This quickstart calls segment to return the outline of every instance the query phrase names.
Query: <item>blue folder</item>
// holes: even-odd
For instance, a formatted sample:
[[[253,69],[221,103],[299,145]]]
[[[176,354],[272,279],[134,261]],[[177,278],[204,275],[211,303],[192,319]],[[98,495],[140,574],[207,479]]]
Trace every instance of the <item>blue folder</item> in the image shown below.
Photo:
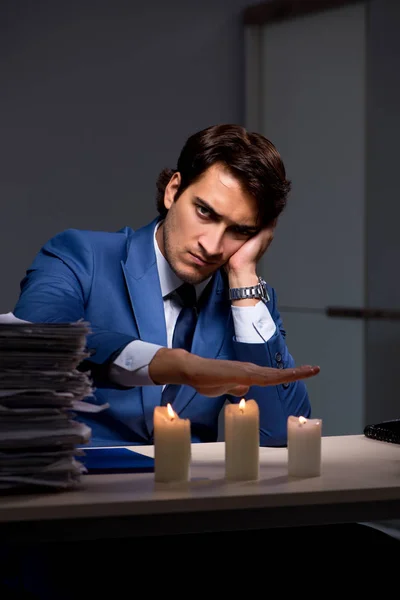
[[[154,472],[154,458],[146,456],[137,452],[128,449],[123,447],[102,447],[100,448],[84,448],[84,456],[77,456],[76,459],[83,463],[89,474],[135,473],[144,472]]]

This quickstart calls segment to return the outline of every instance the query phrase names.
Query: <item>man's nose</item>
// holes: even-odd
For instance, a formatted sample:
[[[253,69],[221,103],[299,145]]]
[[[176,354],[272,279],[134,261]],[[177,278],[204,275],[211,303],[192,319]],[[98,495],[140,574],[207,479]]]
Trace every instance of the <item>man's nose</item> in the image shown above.
[[[223,248],[224,230],[218,227],[214,227],[208,229],[206,233],[201,237],[200,242],[204,249],[208,257],[218,256],[223,254]]]

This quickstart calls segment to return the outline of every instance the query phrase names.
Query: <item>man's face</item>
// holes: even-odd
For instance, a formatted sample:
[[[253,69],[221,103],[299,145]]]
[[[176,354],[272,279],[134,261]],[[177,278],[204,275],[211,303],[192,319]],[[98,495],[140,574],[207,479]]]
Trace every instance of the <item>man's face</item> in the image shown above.
[[[185,190],[175,202],[174,198],[180,183],[180,173],[175,173],[166,188],[164,199],[165,206],[168,210],[167,216],[157,232],[156,237],[159,248],[175,273],[184,281],[195,284],[205,280],[230,259],[252,235],[258,232],[257,217],[257,205],[255,199],[247,193],[243,191],[238,180],[226,170],[223,165],[217,164],[211,167],[194,183]]]

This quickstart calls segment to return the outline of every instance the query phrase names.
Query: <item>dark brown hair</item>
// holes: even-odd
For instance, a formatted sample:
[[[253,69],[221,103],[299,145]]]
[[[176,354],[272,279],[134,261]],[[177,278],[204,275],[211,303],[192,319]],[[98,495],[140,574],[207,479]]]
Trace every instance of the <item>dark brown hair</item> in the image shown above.
[[[164,197],[166,186],[175,172],[179,171],[181,178],[181,184],[176,195],[175,200],[210,167],[217,163],[224,164],[231,174],[239,180],[244,190],[256,199],[259,210],[260,226],[266,226],[270,224],[276,219],[286,206],[287,197],[291,188],[291,183],[286,178],[285,167],[278,151],[270,141],[260,134],[247,131],[244,127],[234,124],[222,124],[209,127],[190,136],[183,147],[179,156],[176,169],[164,169],[157,178],[157,209],[163,219],[168,212],[164,205]]]

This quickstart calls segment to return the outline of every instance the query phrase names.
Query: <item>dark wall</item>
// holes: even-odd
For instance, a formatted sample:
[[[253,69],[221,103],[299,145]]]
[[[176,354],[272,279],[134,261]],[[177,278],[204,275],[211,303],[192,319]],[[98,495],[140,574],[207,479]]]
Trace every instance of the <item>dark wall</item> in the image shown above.
[[[127,225],[138,227],[155,216],[155,178],[164,166],[175,166],[178,152],[188,135],[215,122],[242,122],[244,110],[242,9],[249,3],[245,0],[170,0],[158,0],[146,3],[124,0],[47,0],[36,2],[29,0],[3,0],[0,4],[0,261],[1,274],[0,313],[12,310],[19,291],[19,282],[37,250],[50,236],[68,227],[115,230]]]
[[[369,307],[400,311],[400,279],[399,274],[400,252],[400,191],[398,181],[399,166],[400,114],[400,2],[396,0],[374,0],[370,5],[370,25],[368,35],[369,66],[368,77],[367,131],[368,135],[366,184],[368,217],[367,222],[367,302]],[[400,350],[400,320],[370,320],[366,324],[366,392],[367,404],[366,421],[371,423],[400,417],[400,400],[398,392],[398,381]]]

